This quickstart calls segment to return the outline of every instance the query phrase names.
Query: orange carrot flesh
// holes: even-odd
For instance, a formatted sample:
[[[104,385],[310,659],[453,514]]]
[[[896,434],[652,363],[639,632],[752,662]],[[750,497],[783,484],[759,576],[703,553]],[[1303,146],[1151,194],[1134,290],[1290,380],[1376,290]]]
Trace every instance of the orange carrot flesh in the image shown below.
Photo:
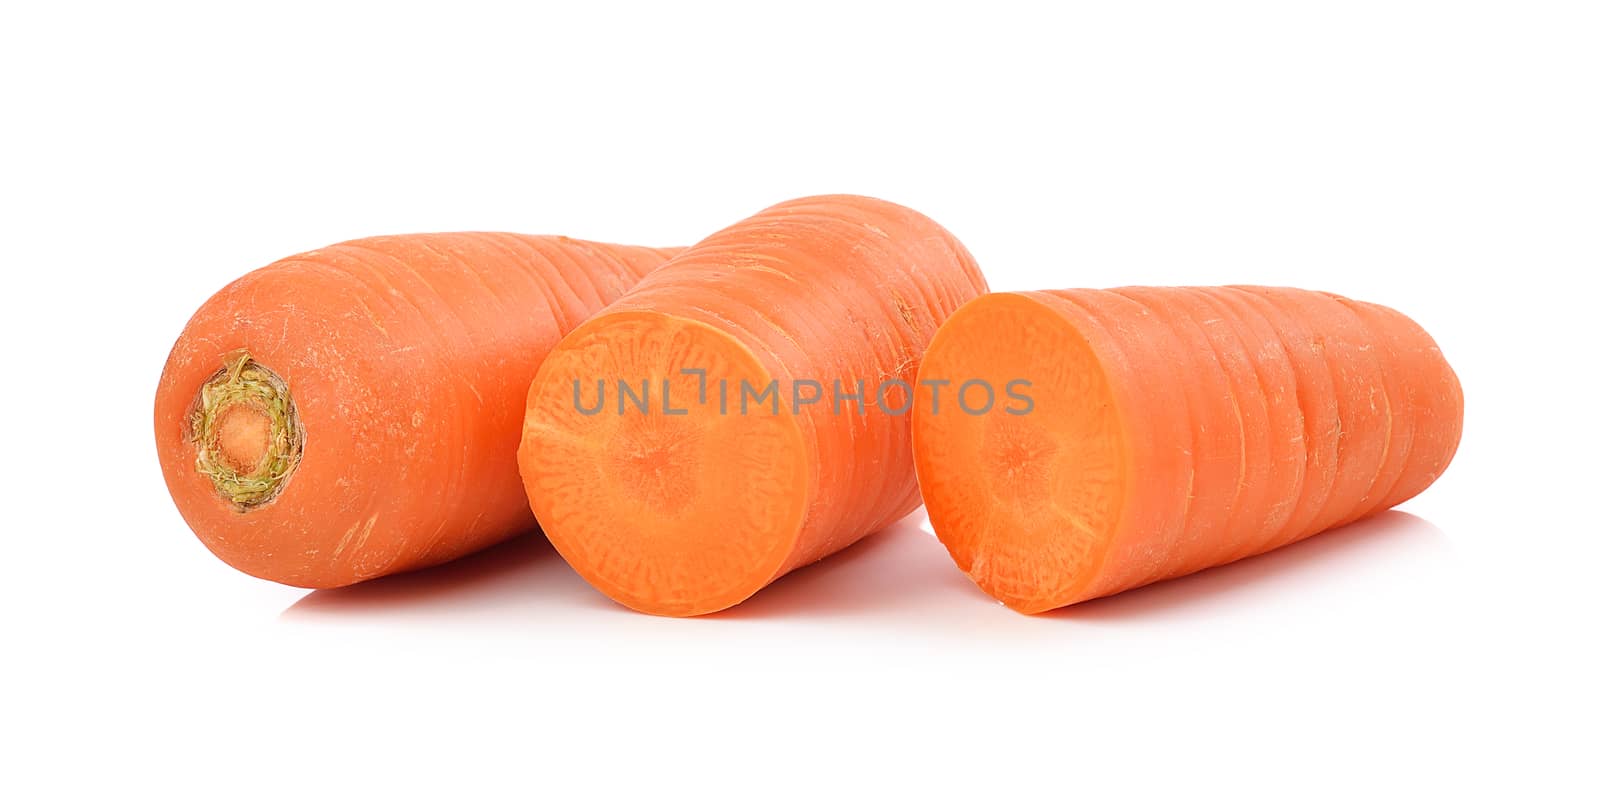
[[[642,310],[620,310],[592,319],[555,352],[540,371],[540,381],[530,396],[524,458],[531,504],[551,541],[593,586],[633,608],[666,614],[716,610],[743,601],[779,575],[797,544],[814,490],[814,449],[797,418],[784,409],[725,407],[716,380],[734,379],[762,390],[773,378],[747,343],[704,321]],[[665,395],[654,409],[585,413],[573,404],[572,379],[596,391],[600,380],[620,380]],[[694,383],[675,372],[683,367],[703,370],[713,386],[703,402]],[[593,405],[618,404],[596,397]]]
[[[914,414],[914,439],[917,470],[926,507],[943,522],[938,535],[958,565],[997,598],[1024,610],[1044,610],[1055,605],[1054,599],[1129,584],[1151,572],[1142,564],[1150,554],[1118,554],[1108,567],[1107,548],[1116,534],[1108,528],[1131,517],[1134,525],[1150,516],[1122,516],[1130,461],[1147,462],[1167,433],[1120,433],[1117,407],[1150,405],[1155,392],[1135,385],[1117,392],[1090,348],[1089,334],[1107,342],[1105,329],[1077,306],[1044,293],[987,295],[958,310],[937,334],[919,371],[924,379],[1028,379],[1035,409],[1026,415],[993,418],[964,416],[957,406],[918,394]],[[1145,494],[1145,509],[1168,515],[1181,514],[1176,495],[1159,500]],[[1029,351],[1048,351],[1055,360],[1046,366],[1028,361]],[[1105,402],[1103,406],[1067,406],[1062,401],[1069,396]],[[950,466],[967,472],[960,482],[942,481]],[[1106,365],[1127,363],[1122,357],[1107,357]],[[1087,584],[1098,576],[1105,582],[1092,588]],[[1070,485],[1061,482],[1066,476],[1080,480]]]
[[[1459,386],[1431,338],[1399,314],[1300,290],[1271,288],[1166,290],[1141,288],[1122,291],[1153,308],[1129,308],[1104,294],[1082,290],[986,295],[959,309],[933,339],[922,365],[923,375],[1035,379],[1030,413],[940,417],[919,394],[913,422],[917,470],[931,523],[958,566],[984,590],[1019,612],[1041,612],[1217,564],[1331,528],[1366,510],[1378,487],[1397,477],[1384,501],[1409,492],[1444,470],[1460,434]],[[1417,471],[1408,457],[1397,471],[1386,457],[1395,442],[1390,410],[1415,419],[1411,443],[1422,447]],[[1203,498],[1242,500],[1241,479],[1272,477],[1242,508]],[[1172,337],[1203,357],[1195,363],[1174,363]],[[1248,464],[1265,454],[1291,468],[1263,473]],[[1252,377],[1259,386],[1254,396],[1233,395],[1234,386]],[[1252,433],[1223,438],[1213,432],[1241,428]],[[1165,390],[1186,385],[1194,391],[1185,399]],[[1223,359],[1247,345],[1255,355]],[[1353,456],[1342,474],[1336,455]]]
[[[528,497],[546,536],[581,576],[611,599],[641,612],[681,616],[711,613],[741,602],[776,578],[837,551],[906,515],[919,503],[911,457],[908,408],[919,359],[937,327],[956,307],[987,289],[967,250],[937,224],[908,208],[862,197],[830,196],[788,201],[716,233],[646,277],[635,290],[575,330],[552,352],[529,388],[519,459]]]
[[[335,587],[449,560],[533,528],[514,459],[526,389],[539,362],[565,331],[624,292],[674,251],[499,233],[447,233],[367,238],[293,256],[245,275],[209,299],[189,322],[168,357],[155,400],[155,435],[164,477],[178,510],[204,544],[225,562],[251,575],[308,589]]]

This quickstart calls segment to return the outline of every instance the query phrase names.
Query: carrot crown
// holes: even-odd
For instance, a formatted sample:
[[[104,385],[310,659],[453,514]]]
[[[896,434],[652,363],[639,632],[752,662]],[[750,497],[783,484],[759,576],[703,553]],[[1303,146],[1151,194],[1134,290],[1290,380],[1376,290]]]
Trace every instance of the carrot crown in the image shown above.
[[[196,445],[196,470],[210,478],[219,494],[243,511],[270,501],[283,489],[298,464],[303,451],[304,433],[286,383],[276,373],[252,360],[242,349],[200,389],[191,418],[191,441]]]

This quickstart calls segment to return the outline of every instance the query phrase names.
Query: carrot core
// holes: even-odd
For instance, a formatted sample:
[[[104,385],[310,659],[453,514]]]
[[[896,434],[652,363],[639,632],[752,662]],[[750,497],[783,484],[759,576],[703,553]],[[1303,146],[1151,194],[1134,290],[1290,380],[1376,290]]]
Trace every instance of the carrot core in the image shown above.
[[[191,440],[196,446],[196,470],[210,478],[218,493],[242,511],[271,501],[284,487],[300,461],[304,436],[287,384],[274,372],[250,359],[242,350],[200,388],[190,420]]]
[[[258,468],[269,453],[271,432],[271,421],[266,412],[252,404],[234,404],[223,410],[216,416],[214,429],[216,436],[218,453],[228,467],[240,474],[252,473]]]

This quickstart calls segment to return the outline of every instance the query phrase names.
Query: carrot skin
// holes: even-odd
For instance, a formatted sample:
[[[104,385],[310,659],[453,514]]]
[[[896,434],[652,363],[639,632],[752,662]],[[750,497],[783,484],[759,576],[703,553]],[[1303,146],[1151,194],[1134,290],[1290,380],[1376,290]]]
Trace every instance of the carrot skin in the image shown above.
[[[1299,385],[1287,352],[1271,324],[1236,292],[1215,287],[1197,287],[1186,290],[1197,299],[1213,307],[1212,316],[1205,320],[1238,336],[1267,410],[1263,435],[1268,443],[1265,465],[1251,466],[1245,509],[1241,511],[1237,525],[1241,528],[1231,548],[1225,551],[1220,560],[1224,564],[1260,551],[1292,523],[1307,481],[1308,461],[1305,418],[1299,402]]]
[[[1232,298],[1243,308],[1249,308],[1272,328],[1286,352],[1296,379],[1296,395],[1302,415],[1306,461],[1305,479],[1293,513],[1279,534],[1269,539],[1252,553],[1264,552],[1294,541],[1315,527],[1329,502],[1338,476],[1340,425],[1337,389],[1332,373],[1311,329],[1294,315],[1279,298],[1267,296],[1266,290],[1254,290],[1238,287],[1219,287],[1214,290],[1219,297]]]
[[[1371,317],[1376,331],[1389,339],[1401,372],[1401,387],[1406,391],[1407,407],[1413,421],[1411,445],[1400,473],[1392,489],[1380,502],[1380,510],[1398,505],[1422,492],[1442,474],[1451,462],[1461,441],[1464,417],[1464,400],[1461,384],[1434,339],[1416,322],[1392,308],[1372,303],[1360,303],[1360,310]]]
[[[1192,381],[1178,386],[1184,391],[1190,413],[1196,487],[1216,489],[1212,493],[1191,496],[1183,538],[1176,547],[1183,556],[1167,569],[1163,577],[1170,578],[1199,570],[1214,563],[1233,536],[1229,529],[1240,492],[1243,470],[1244,440],[1238,406],[1217,352],[1190,313],[1177,300],[1175,287],[1124,287],[1109,290],[1143,305],[1169,326],[1178,342],[1179,352],[1175,359]]]
[[[1255,532],[1278,530],[1288,520],[1304,469],[1303,456],[1294,444],[1283,444],[1299,434],[1297,418],[1291,423],[1283,422],[1285,397],[1269,403],[1267,387],[1256,365],[1270,366],[1265,372],[1276,374],[1276,385],[1290,374],[1280,346],[1270,353],[1253,332],[1227,315],[1223,306],[1199,288],[1169,287],[1170,296],[1184,308],[1205,334],[1206,345],[1200,351],[1213,353],[1225,372],[1241,449],[1237,483],[1223,537],[1207,558],[1209,563],[1227,562],[1241,555]]]
[[[1379,469],[1368,491],[1352,511],[1345,516],[1346,521],[1359,519],[1381,508],[1383,501],[1393,490],[1404,470],[1414,441],[1416,420],[1412,402],[1417,392],[1411,388],[1413,380],[1405,373],[1404,362],[1395,341],[1374,339],[1383,335],[1386,324],[1378,313],[1368,308],[1367,304],[1337,295],[1327,295],[1362,321],[1364,334],[1372,347],[1381,367],[1384,394],[1390,415],[1387,443]]]
[[[1269,292],[1282,308],[1311,332],[1312,350],[1323,357],[1334,383],[1339,429],[1335,479],[1326,505],[1312,526],[1296,533],[1292,539],[1303,538],[1338,523],[1348,521],[1372,487],[1381,468],[1389,442],[1391,416],[1383,382],[1383,374],[1373,342],[1359,318],[1325,294],[1284,287]]]

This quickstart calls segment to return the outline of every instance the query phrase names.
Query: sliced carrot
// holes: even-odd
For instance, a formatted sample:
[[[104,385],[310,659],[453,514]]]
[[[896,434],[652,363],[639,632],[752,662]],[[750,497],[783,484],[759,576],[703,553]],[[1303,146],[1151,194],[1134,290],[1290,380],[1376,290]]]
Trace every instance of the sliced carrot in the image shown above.
[[[1410,489],[1406,479],[1427,477],[1453,449],[1460,431],[1459,387],[1430,339],[1395,316],[1386,320],[1305,290],[1230,287],[1179,292],[1141,288],[1130,293],[1150,309],[1120,301],[1112,293],[1071,290],[982,296],[958,310],[936,335],[922,364],[923,376],[1035,380],[1034,407],[1024,414],[939,416],[920,390],[913,422],[917,469],[931,523],[956,563],[983,589],[1017,611],[1037,612],[1120,591],[1192,566],[1210,566],[1337,526],[1374,489],[1392,433],[1386,384],[1405,392],[1402,415],[1418,414],[1413,445],[1426,445],[1416,474],[1409,459],[1389,499]],[[1248,504],[1271,513],[1251,520],[1217,503],[1201,507],[1204,498],[1244,499],[1239,478],[1253,476],[1247,462],[1234,472],[1194,470],[1198,466],[1276,450],[1276,462],[1305,468],[1272,473],[1265,496]],[[1192,509],[1223,510],[1230,520],[1258,530],[1204,548],[1214,532],[1186,541]],[[1254,417],[1231,413],[1227,402],[1247,365],[1262,381]],[[1248,432],[1236,440],[1208,437],[1215,421],[1235,422]],[[1176,362],[1171,350],[1183,344],[1208,358],[1192,363]],[[1259,355],[1224,361],[1239,346],[1251,346]],[[1339,471],[1338,456],[1351,455],[1348,473]],[[1440,403],[1435,417],[1421,416],[1430,403]],[[1232,338],[1215,326],[1228,321]]]
[[[713,235],[646,277],[635,290],[579,327],[550,354],[529,389],[519,461],[530,502],[548,538],[581,576],[612,599],[642,612],[696,616],[738,604],[783,574],[833,553],[911,512],[919,502],[911,461],[909,417],[893,413],[908,404],[920,357],[939,324],[962,303],[987,289],[967,250],[938,224],[907,208],[863,197],[829,195],[777,205]],[[617,398],[618,383],[649,390],[649,402]],[[604,406],[592,412],[602,383],[611,389]]]
[[[1141,374],[1139,369],[1166,366],[1170,353],[1165,341],[1148,339],[1153,319],[1112,322],[1058,291],[984,295],[956,312],[937,334],[922,364],[921,379],[1027,380],[1033,405],[987,417],[941,407],[928,386],[919,384],[913,416],[915,458],[924,500],[938,536],[960,568],[983,589],[1018,611],[1040,612],[1086,597],[1114,593],[1152,579],[1173,535],[1172,523],[1183,519],[1193,473],[1184,396],[1163,378]],[[1159,410],[1161,417],[1136,416]]]
[[[1185,366],[1192,382],[1180,385],[1185,395],[1191,417],[1195,487],[1215,489],[1212,493],[1194,495],[1190,502],[1182,538],[1177,545],[1178,557],[1162,577],[1174,577],[1200,570],[1215,563],[1221,551],[1230,544],[1232,519],[1243,486],[1245,451],[1243,425],[1230,380],[1210,339],[1178,296],[1179,287],[1122,287],[1108,290],[1146,306],[1171,328],[1181,348],[1173,363]]]
[[[514,460],[522,405],[536,366],[560,336],[664,261],[673,251],[498,233],[451,233],[367,238],[293,256],[252,272],[227,286],[199,309],[179,337],[163,370],[155,402],[155,435],[163,473],[178,510],[204,544],[228,564],[257,577],[309,588],[334,587],[449,560],[533,528]]]

